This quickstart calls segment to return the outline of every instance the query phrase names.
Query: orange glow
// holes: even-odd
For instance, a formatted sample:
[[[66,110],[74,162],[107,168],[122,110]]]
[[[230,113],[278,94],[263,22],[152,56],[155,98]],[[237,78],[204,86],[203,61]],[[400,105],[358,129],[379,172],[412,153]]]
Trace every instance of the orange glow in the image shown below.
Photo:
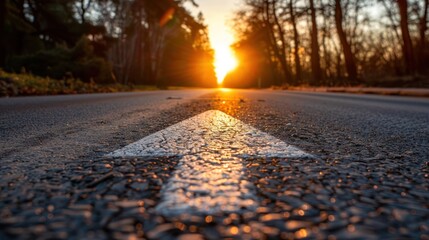
[[[159,23],[161,27],[168,23],[171,19],[173,19],[175,11],[175,9],[173,8],[169,8],[164,14],[161,18]]]
[[[222,84],[224,79],[228,73],[237,67],[238,63],[237,59],[231,49],[228,45],[221,44],[219,45],[214,46],[215,54],[215,60],[214,64],[217,78],[218,85]]]
[[[226,75],[238,65],[238,61],[230,47],[235,42],[234,35],[231,31],[230,20],[234,15],[234,10],[237,6],[238,0],[218,0],[214,1],[206,0],[207,1],[199,0],[198,1],[199,8],[192,7],[191,1],[185,1],[196,17],[200,11],[204,14],[205,22],[208,25],[209,37],[211,45],[215,52],[214,60],[214,64],[218,85],[221,86]]]
[[[220,88],[220,91],[225,93],[230,92],[231,92],[231,89],[229,88]]]
[[[308,235],[308,233],[306,229],[301,229],[296,232],[295,233],[295,237],[298,238],[306,238]]]
[[[237,235],[239,233],[239,229],[235,226],[234,226],[230,228],[230,233],[233,235]]]

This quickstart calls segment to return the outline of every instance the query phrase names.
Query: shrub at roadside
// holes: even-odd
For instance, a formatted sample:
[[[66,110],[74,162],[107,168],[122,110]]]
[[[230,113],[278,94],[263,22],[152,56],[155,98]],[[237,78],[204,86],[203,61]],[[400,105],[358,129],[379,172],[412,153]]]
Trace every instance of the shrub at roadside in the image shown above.
[[[78,79],[71,78],[62,80],[58,80],[40,77],[29,74],[20,74],[6,73],[0,69],[0,96],[18,96],[41,95],[73,94],[84,93],[100,93],[124,91],[128,91],[132,89],[127,86],[117,84],[113,85],[101,85],[95,84],[92,80],[88,83],[83,82]]]
[[[39,52],[28,55],[16,56],[10,59],[9,66],[4,70],[11,72],[19,72],[23,67],[27,71],[35,75],[56,79],[71,78],[77,78],[86,83],[93,81],[98,84],[111,84],[116,82],[110,64],[102,58],[95,55],[93,46],[88,38],[82,37],[73,48],[68,48],[64,46],[58,46],[52,49],[39,51]]]

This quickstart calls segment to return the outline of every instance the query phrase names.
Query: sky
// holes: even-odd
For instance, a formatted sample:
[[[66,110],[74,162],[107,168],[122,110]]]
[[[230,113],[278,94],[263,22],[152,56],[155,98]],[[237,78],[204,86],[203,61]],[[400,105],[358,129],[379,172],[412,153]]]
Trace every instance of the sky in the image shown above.
[[[218,83],[221,83],[228,71],[235,67],[237,63],[229,46],[234,42],[234,36],[233,32],[227,22],[233,17],[234,10],[238,8],[240,0],[194,0],[200,6],[197,8],[190,6],[188,8],[193,14],[195,16],[201,11],[205,19],[205,23],[208,25],[209,35],[212,47],[215,51],[215,66],[218,79]]]

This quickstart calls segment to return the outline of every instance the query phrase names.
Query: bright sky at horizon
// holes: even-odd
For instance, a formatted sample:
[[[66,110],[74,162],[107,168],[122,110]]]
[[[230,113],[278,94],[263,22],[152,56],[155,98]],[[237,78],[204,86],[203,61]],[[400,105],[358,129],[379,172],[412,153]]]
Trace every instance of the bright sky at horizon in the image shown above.
[[[205,19],[205,23],[208,25],[209,35],[212,47],[215,51],[215,65],[218,83],[221,84],[226,74],[234,68],[237,64],[237,63],[230,46],[234,41],[234,35],[228,22],[233,16],[233,13],[241,0],[194,0],[199,5],[198,9],[192,6],[188,7],[195,16],[200,12],[202,12]]]

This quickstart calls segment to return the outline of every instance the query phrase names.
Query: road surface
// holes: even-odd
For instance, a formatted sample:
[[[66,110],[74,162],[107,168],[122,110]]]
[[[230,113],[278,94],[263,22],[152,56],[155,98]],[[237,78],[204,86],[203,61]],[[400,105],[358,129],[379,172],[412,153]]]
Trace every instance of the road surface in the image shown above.
[[[119,239],[159,238],[168,239],[218,239],[224,237],[243,239],[288,238],[354,238],[359,239],[416,238],[429,239],[429,99],[417,98],[260,90],[183,90],[128,93],[42,97],[0,98],[0,239],[68,238]],[[174,148],[174,154],[147,154],[131,156],[111,154],[143,138],[145,148],[165,145],[165,153]],[[252,143],[263,144],[265,140],[275,144],[277,148],[256,152],[252,150]],[[151,143],[159,134],[164,138],[175,136],[172,140],[163,139],[163,144]],[[199,155],[185,149],[201,149],[211,154]],[[281,154],[282,149],[286,152],[296,149],[304,155]],[[203,197],[215,203],[207,205],[212,211],[203,208]],[[254,139],[245,134],[255,130]],[[220,175],[213,174],[221,169]],[[203,186],[211,191],[204,191]]]

